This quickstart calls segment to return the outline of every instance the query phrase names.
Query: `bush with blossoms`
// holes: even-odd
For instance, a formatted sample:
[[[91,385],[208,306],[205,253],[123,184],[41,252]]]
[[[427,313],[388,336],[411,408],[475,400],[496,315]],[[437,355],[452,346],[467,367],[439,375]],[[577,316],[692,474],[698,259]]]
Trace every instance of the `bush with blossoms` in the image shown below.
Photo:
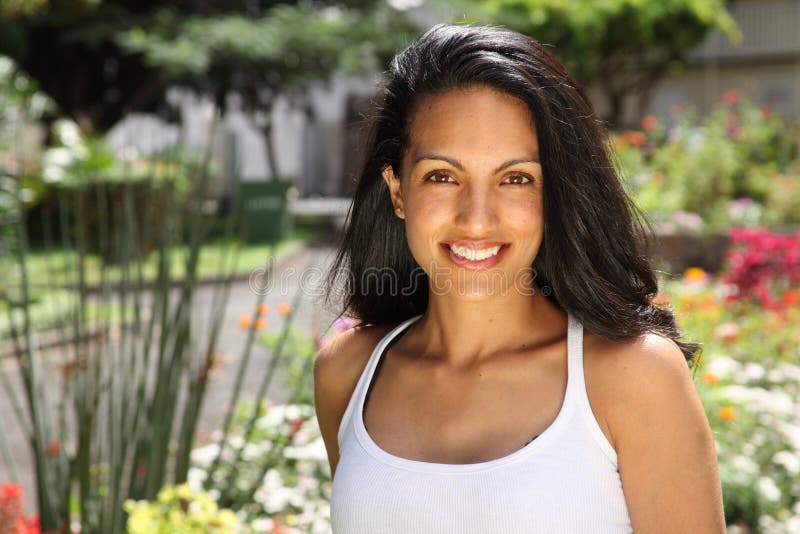
[[[0,534],[40,534],[39,521],[38,516],[26,517],[24,512],[23,499],[23,491],[20,485],[12,483],[0,484]]]
[[[783,237],[763,233],[745,234],[749,239],[736,239],[739,248],[730,252],[727,270],[716,279],[699,268],[688,269],[681,278],[664,280],[656,304],[672,308],[688,340],[702,342],[703,351],[695,371],[695,381],[710,423],[716,443],[728,532],[741,533],[787,534],[800,532],[800,380],[800,331],[795,327],[800,321],[800,284],[790,271],[762,267],[793,264],[795,251],[790,247],[774,251],[770,245]],[[752,259],[739,262],[740,257]]]
[[[750,227],[767,226],[775,228],[800,224],[800,130],[797,124],[789,123],[770,111],[766,106],[758,107],[742,98],[736,90],[725,92],[715,111],[702,118],[692,111],[675,106],[672,115],[661,121],[649,115],[641,120],[641,129],[624,131],[611,137],[626,187],[638,206],[664,231],[679,233],[701,233],[709,231],[726,231],[733,226]]]

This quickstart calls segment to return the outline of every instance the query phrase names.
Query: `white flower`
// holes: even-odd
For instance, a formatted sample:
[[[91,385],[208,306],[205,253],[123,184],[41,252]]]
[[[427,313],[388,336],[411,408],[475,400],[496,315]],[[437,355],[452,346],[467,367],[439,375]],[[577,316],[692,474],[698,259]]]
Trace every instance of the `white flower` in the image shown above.
[[[772,461],[775,464],[783,466],[790,474],[795,475],[800,474],[800,458],[799,456],[788,451],[780,451],[773,456]]]
[[[800,366],[788,363],[784,363],[780,368],[785,376],[789,379],[795,382],[800,383]]]
[[[747,475],[756,475],[759,471],[759,466],[748,456],[740,454],[737,454],[732,457],[731,463],[737,472]]]
[[[796,451],[800,453],[800,426],[784,422],[778,422],[774,425],[776,429],[783,434],[786,439],[788,444]]]
[[[254,520],[251,524],[251,526],[255,533],[268,533],[272,531],[274,527],[274,521],[270,518],[259,518]]]
[[[717,376],[722,379],[726,379],[731,378],[737,374],[741,369],[741,363],[727,356],[722,355],[712,358],[705,366],[705,370]]]
[[[207,472],[201,469],[195,467],[191,467],[188,471],[187,476],[187,481],[191,489],[195,491],[199,491],[203,489],[203,483],[207,478]]]
[[[756,381],[762,379],[765,375],[765,369],[762,365],[752,362],[748,362],[744,365],[744,369],[742,371],[747,380],[752,381]]]
[[[192,450],[190,454],[191,461],[195,464],[204,467],[210,466],[219,453],[219,445],[215,443],[211,443]]]
[[[782,493],[780,489],[770,477],[762,476],[757,479],[757,488],[760,494],[770,502],[777,502],[780,500]]]
[[[67,147],[74,147],[82,144],[81,132],[78,126],[75,122],[68,119],[60,119],[54,122],[53,128],[57,136],[63,145]]]

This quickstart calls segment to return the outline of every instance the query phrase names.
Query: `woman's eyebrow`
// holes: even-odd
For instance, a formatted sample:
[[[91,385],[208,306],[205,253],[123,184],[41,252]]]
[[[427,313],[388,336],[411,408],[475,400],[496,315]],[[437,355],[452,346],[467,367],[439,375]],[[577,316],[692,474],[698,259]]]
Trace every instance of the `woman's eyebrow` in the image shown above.
[[[412,160],[412,167],[424,160],[436,160],[446,162],[463,172],[465,171],[464,166],[457,160],[445,156],[434,154],[421,154]],[[534,163],[539,164],[540,162],[539,158],[535,156],[524,156],[526,157],[514,158],[503,163],[492,172],[496,173],[516,164],[523,163]]]

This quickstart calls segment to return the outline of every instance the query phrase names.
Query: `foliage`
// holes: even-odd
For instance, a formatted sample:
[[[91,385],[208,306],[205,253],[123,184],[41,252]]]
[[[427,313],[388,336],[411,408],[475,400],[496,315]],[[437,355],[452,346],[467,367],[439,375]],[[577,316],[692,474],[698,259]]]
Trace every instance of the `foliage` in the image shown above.
[[[625,184],[638,206],[646,212],[652,221],[668,229],[725,230],[732,226],[780,226],[800,223],[800,145],[797,125],[786,122],[763,108],[759,108],[740,98],[735,91],[728,91],[715,111],[705,118],[699,119],[690,111],[675,117],[676,124],[669,128],[651,116],[643,117],[641,130],[629,130],[613,136],[618,168],[626,179]]]
[[[57,105],[60,113],[73,119],[84,132],[105,132],[130,111],[154,111],[166,116],[174,115],[165,99],[167,89],[174,81],[212,97],[220,109],[224,109],[226,94],[236,91],[252,102],[273,97],[288,87],[300,88],[327,77],[340,66],[351,70],[368,68],[388,57],[410,26],[402,13],[374,0],[344,0],[319,3],[258,1],[236,2],[170,2],[162,0],[134,4],[120,0],[98,2],[53,3],[22,15],[0,11],[0,52],[13,58]]]
[[[191,489],[187,483],[177,486],[167,486],[159,492],[156,502],[150,503],[146,501],[129,501],[124,505],[128,514],[127,533],[132,534],[236,534],[239,530],[238,518],[231,510],[219,509],[215,501],[206,492]]]
[[[461,2],[468,19],[499,24],[529,35],[554,48],[554,53],[564,62],[567,69],[582,85],[597,82],[604,91],[608,101],[609,119],[614,126],[619,126],[624,98],[631,93],[648,93],[662,76],[679,68],[686,62],[688,52],[696,45],[700,44],[711,30],[718,29],[734,42],[741,38],[735,22],[726,9],[724,0],[667,0],[656,2],[636,0],[485,0],[481,2]]]

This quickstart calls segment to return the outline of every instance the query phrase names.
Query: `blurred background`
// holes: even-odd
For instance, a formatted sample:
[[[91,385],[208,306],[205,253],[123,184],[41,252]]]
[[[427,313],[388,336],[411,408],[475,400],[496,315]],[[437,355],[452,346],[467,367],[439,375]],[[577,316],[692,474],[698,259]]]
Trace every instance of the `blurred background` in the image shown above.
[[[800,146],[800,0],[474,0],[212,1],[0,0],[0,532],[329,532],[330,474],[313,407],[313,355],[330,337],[354,324],[320,294],[355,187],[369,107],[390,58],[436,22],[498,24],[545,42],[592,97],[599,117],[606,122],[623,183],[657,233],[649,248],[662,282],[654,303],[674,309],[687,340],[701,342],[704,353],[692,372],[717,442],[728,532],[800,533]]]

